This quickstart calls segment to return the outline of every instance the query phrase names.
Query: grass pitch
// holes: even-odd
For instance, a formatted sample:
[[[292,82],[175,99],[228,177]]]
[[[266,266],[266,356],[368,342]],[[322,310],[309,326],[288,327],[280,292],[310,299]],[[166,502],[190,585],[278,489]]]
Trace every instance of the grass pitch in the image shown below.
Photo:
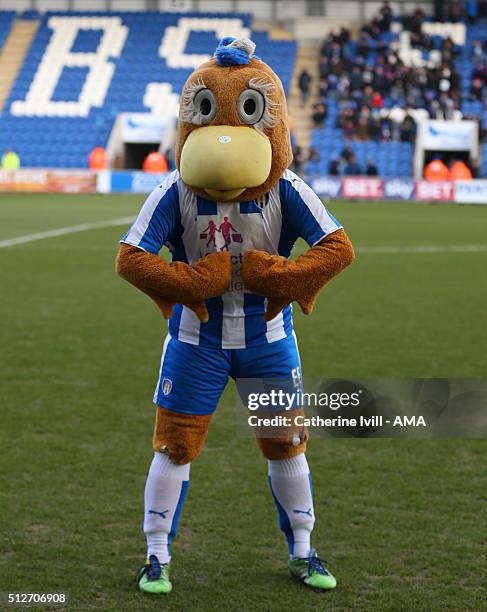
[[[145,556],[141,529],[143,488],[150,459],[153,416],[151,398],[157,375],[165,326],[151,301],[114,275],[114,258],[124,226],[62,236],[0,249],[1,298],[0,429],[0,531],[0,591],[68,591],[71,610],[317,610],[486,610],[485,588],[487,525],[485,440],[313,440],[307,453],[314,477],[317,521],[313,542],[339,580],[337,591],[324,594],[307,591],[287,578],[285,540],[277,529],[275,511],[266,482],[266,467],[252,439],[236,437],[232,384],[228,387],[212,425],[205,450],[192,468],[191,486],[173,552],[174,592],[164,600],[147,598],[134,590],[133,575]],[[345,226],[358,250],[357,263],[325,289],[312,317],[294,316],[306,377],[486,377],[487,371],[485,308],[487,293],[487,251],[451,252],[441,247],[486,244],[487,207],[408,204],[334,203],[329,207]],[[0,196],[0,241],[40,231],[133,215],[139,210],[143,198],[128,196],[5,195]],[[437,252],[407,252],[421,246],[438,246]],[[386,246],[397,252],[369,252]]]

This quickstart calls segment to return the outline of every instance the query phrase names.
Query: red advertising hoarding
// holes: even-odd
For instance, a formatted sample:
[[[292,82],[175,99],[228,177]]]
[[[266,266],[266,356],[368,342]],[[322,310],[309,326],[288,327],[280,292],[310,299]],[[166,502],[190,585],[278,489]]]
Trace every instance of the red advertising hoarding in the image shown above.
[[[375,198],[382,199],[384,196],[383,181],[381,178],[369,177],[343,177],[343,189],[342,193],[343,197],[354,198],[364,198],[371,199]]]

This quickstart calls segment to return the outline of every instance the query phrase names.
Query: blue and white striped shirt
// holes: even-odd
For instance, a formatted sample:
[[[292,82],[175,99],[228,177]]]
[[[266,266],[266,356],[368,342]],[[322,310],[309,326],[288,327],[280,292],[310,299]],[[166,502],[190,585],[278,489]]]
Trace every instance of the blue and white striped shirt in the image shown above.
[[[243,255],[248,249],[256,249],[288,258],[296,241],[301,236],[311,247],[341,227],[337,220],[330,214],[310,187],[291,171],[286,171],[276,185],[260,199],[237,203],[222,203],[205,199],[192,192],[181,178],[178,171],[174,171],[149,195],[132,227],[121,241],[157,255],[164,244],[171,250],[173,260],[193,264],[209,253],[228,250],[232,256],[233,270],[231,286],[223,296],[210,299],[206,302],[210,317],[208,323],[201,323],[191,309],[177,304],[169,321],[169,332],[172,337],[191,344],[228,349],[239,349],[280,340],[292,334],[293,330],[291,305],[287,307],[270,322],[264,320],[266,302],[265,298],[244,290],[241,274]]]

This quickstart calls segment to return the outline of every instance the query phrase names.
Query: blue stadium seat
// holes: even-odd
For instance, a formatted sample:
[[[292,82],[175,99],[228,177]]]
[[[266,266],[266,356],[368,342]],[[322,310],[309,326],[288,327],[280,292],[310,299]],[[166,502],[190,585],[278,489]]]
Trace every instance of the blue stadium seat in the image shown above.
[[[24,166],[85,167],[90,150],[96,145],[106,145],[117,114],[123,112],[147,112],[151,109],[144,104],[144,97],[148,83],[170,83],[173,92],[179,95],[183,85],[193,68],[189,67],[171,68],[159,53],[161,42],[168,28],[177,26],[184,19],[212,20],[200,30],[192,28],[183,53],[211,56],[218,42],[217,32],[209,29],[219,20],[235,20],[242,27],[251,29],[250,15],[226,13],[114,12],[53,11],[42,15],[38,30],[1,115],[0,146],[7,147],[14,143]],[[108,79],[108,88],[101,106],[92,106],[86,116],[69,116],[69,102],[76,102],[85,82],[88,69],[82,66],[65,67],[56,83],[51,101],[60,103],[64,116],[48,116],[46,109],[29,107],[19,110],[18,101],[25,101],[33,80],[47,61],[45,51],[52,40],[53,32],[48,22],[53,17],[86,18],[118,18],[121,25],[128,29],[126,37],[117,51],[116,41],[110,41],[117,52],[107,60],[114,68],[113,76]],[[296,43],[292,41],[278,41],[271,39],[267,32],[252,32],[251,36],[257,45],[257,55],[274,67],[287,92],[290,86],[296,53]],[[79,21],[80,28],[71,44],[70,52],[79,55],[93,53],[99,48],[104,28],[93,23]],[[14,12],[0,11],[0,48],[7,35],[15,16]],[[35,10],[22,13],[23,18],[38,19],[39,15]]]
[[[322,129],[315,128],[312,133],[312,143],[321,154],[321,161],[317,164],[309,164],[309,173],[316,173],[319,168],[327,170],[330,159],[336,158],[346,145],[350,146],[357,156],[358,162],[362,164],[368,157],[376,162],[380,172],[388,175],[411,176],[413,166],[413,143],[393,142],[375,143],[371,141],[366,143],[344,140],[343,131],[336,128],[336,122],[339,111],[339,100],[331,93],[326,99],[328,114]],[[482,101],[470,99],[474,64],[472,52],[474,40],[487,41],[487,20],[483,19],[472,25],[467,25],[465,46],[455,46],[455,68],[460,76],[461,110],[464,115],[479,119],[484,130],[487,130],[487,104],[486,100],[487,86],[484,90]],[[398,33],[384,32],[380,34],[379,39],[389,44],[400,39]],[[433,49],[437,51],[443,47],[443,37],[438,35],[432,36]],[[355,59],[358,44],[356,39],[348,43],[351,56]],[[483,174],[487,176],[487,143],[483,147]],[[365,61],[375,64],[377,57],[373,49],[377,43],[373,42],[371,46],[372,50]],[[392,108],[395,104],[391,98],[385,97],[385,108]],[[423,58],[430,59],[430,52],[423,52]],[[401,17],[395,17],[392,21],[401,22]],[[432,21],[428,17],[425,21]]]
[[[0,11],[0,51],[5,41],[9,34],[16,16],[15,11]]]

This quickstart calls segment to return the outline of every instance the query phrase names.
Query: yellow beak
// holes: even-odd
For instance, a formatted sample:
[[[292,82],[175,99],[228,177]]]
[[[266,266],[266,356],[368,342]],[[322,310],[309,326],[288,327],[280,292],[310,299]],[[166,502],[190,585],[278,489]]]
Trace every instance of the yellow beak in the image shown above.
[[[228,201],[237,197],[248,188],[256,187],[265,182],[271,170],[272,160],[272,148],[268,138],[251,127],[224,126],[207,126],[196,129],[190,133],[182,149],[180,163],[180,173],[184,182],[191,187],[204,189],[212,199],[222,201]]]

